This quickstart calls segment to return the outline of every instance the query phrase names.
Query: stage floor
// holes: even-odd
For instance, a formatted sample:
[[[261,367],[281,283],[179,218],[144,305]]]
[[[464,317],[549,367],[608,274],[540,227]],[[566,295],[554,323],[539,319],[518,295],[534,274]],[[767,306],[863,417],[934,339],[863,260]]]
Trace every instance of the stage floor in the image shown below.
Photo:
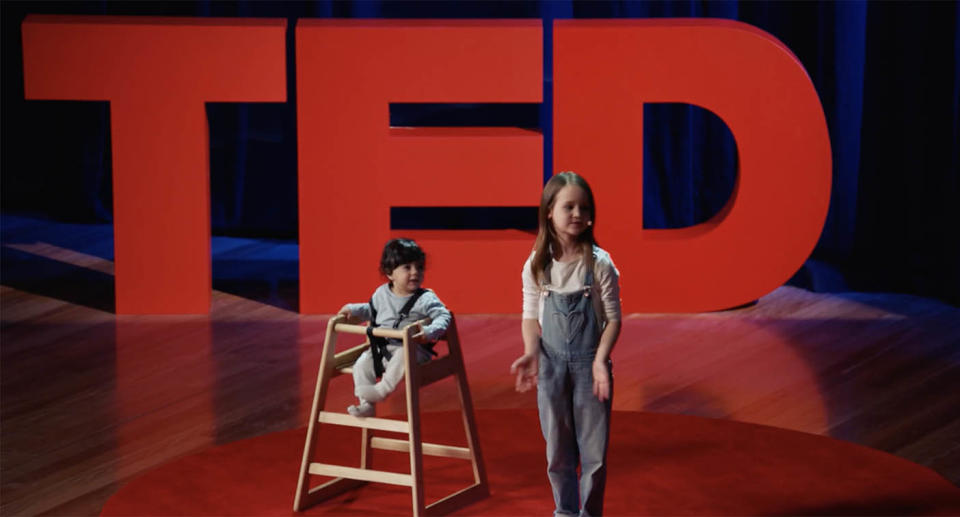
[[[309,409],[327,317],[296,314],[296,247],[290,243],[214,238],[214,303],[210,316],[117,316],[113,314],[112,235],[106,225],[57,225],[3,217],[0,360],[2,440],[2,515],[66,514],[95,516],[121,484],[168,462],[218,445],[304,426]],[[706,417],[723,421],[754,423],[839,439],[891,453],[936,471],[956,485],[960,479],[960,309],[913,296],[855,293],[818,293],[782,286],[751,306],[737,310],[699,314],[634,314],[625,317],[623,333],[613,354],[616,384],[614,410]],[[472,393],[478,410],[534,409],[534,394],[516,394],[507,368],[521,349],[518,315],[457,315]],[[457,404],[440,390],[427,390],[420,401],[427,411],[455,410]],[[350,388],[347,381],[331,390],[330,407],[350,403]],[[398,398],[381,407],[386,414],[402,412]]]
[[[960,515],[960,489],[928,469],[898,457],[836,439],[735,421],[657,413],[613,412],[604,513],[613,516],[640,515]],[[300,429],[270,434],[204,450],[158,467],[122,487],[104,506],[104,517],[165,516],[257,516],[298,515],[291,510],[306,430]],[[554,508],[545,470],[544,445],[537,432],[539,424],[535,409],[515,410],[480,410],[477,415],[480,443],[489,482],[489,497],[455,508],[453,515],[524,516],[549,516]],[[402,515],[411,513],[411,489],[372,482],[304,509],[302,515]],[[424,456],[424,495],[427,505],[474,484],[470,461]],[[359,429],[321,425],[316,462],[358,467],[361,441]],[[424,413],[422,427],[425,442],[466,446],[460,412]],[[373,469],[399,473],[410,473],[408,454],[374,449],[372,456]],[[310,486],[318,486],[332,478],[311,476]]]

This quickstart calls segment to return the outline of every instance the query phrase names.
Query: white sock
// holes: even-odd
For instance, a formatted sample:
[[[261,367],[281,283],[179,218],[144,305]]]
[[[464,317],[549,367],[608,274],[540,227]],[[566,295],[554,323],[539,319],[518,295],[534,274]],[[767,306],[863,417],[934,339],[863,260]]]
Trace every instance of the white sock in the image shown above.
[[[361,401],[359,405],[352,405],[348,406],[347,411],[351,416],[360,417],[369,417],[374,416],[375,412],[375,405],[365,401]]]

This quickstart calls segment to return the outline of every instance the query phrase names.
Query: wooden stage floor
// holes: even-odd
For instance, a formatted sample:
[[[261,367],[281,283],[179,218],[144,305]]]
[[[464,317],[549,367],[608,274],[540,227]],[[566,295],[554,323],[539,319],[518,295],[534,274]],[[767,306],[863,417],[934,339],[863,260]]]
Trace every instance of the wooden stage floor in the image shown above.
[[[209,316],[116,316],[112,312],[112,262],[102,254],[5,230],[0,311],[2,455],[2,515],[95,515],[121,483],[167,461],[215,445],[305,425],[327,317],[298,315],[282,302],[291,298],[282,278],[272,289],[243,288],[243,281],[214,280],[213,308]],[[955,484],[960,483],[960,309],[934,301],[904,295],[812,292],[783,286],[748,307],[731,311],[697,314],[633,314],[625,317],[624,330],[614,352],[615,410],[687,414],[763,424],[834,437],[892,453],[935,470]],[[536,395],[514,393],[508,367],[521,348],[519,315],[457,315],[475,405],[480,409],[533,408]],[[425,410],[456,409],[450,390],[428,388],[420,399]],[[346,378],[331,388],[330,405],[347,405],[352,386]],[[381,414],[402,413],[398,396],[379,407]],[[530,429],[531,439],[539,439],[539,430]]]

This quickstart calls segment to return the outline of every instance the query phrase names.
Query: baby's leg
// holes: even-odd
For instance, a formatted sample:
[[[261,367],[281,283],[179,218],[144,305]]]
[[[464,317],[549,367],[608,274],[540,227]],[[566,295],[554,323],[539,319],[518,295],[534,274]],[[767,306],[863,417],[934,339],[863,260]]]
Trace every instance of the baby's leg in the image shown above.
[[[403,378],[405,370],[405,366],[404,355],[402,346],[397,345],[390,347],[391,357],[386,364],[384,373],[380,381],[370,386],[357,386],[355,390],[358,396],[363,399],[373,402],[378,402],[383,400],[396,390],[399,383]],[[421,364],[430,360],[431,356],[417,346],[418,363]]]
[[[354,366],[355,395],[363,402],[368,403],[374,403],[382,401],[389,393],[381,394],[375,385],[378,385],[373,363],[374,359],[370,351],[365,351],[360,356]],[[395,350],[392,353],[391,360],[385,364],[385,377],[390,364],[401,354],[397,354]],[[365,359],[362,363],[360,359]]]
[[[353,366],[353,373],[355,388],[355,393],[360,400],[360,404],[348,406],[347,410],[350,415],[360,417],[374,416],[375,412],[374,405],[363,395],[368,389],[372,390],[376,379],[373,367],[373,360],[371,352],[368,350],[362,353],[355,362]]]
[[[355,395],[362,399],[366,398],[361,393],[364,387],[371,387],[376,383],[376,379],[371,351],[368,349],[361,354],[355,362],[352,369],[355,387]]]
[[[392,355],[386,366],[384,373],[380,381],[373,386],[373,392],[376,396],[378,401],[384,399],[394,391],[403,377],[405,369],[404,353],[402,347],[398,346],[393,350],[391,350]]]

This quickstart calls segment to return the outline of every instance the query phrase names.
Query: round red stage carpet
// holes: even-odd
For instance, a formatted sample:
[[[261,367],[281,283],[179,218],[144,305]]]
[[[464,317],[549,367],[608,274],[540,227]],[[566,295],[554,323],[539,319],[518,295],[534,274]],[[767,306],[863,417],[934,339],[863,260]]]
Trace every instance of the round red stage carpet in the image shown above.
[[[750,424],[686,416],[646,413],[614,412],[605,510],[608,515],[895,515],[960,514],[960,490],[935,472],[895,456],[830,438]],[[372,483],[296,514],[292,506],[306,429],[301,429],[267,435],[205,450],[154,469],[122,487],[105,505],[102,516],[162,515],[394,515],[410,513],[410,489]],[[491,497],[456,511],[461,515],[550,515],[553,508],[545,470],[543,442],[534,410],[484,410],[478,412],[479,432],[490,483]],[[425,457],[425,490],[428,503],[472,483],[468,461]],[[359,459],[359,429],[323,425],[318,460],[357,467]],[[424,441],[465,445],[459,413],[425,413],[423,423]],[[374,468],[410,472],[407,454],[378,450],[374,452]]]

